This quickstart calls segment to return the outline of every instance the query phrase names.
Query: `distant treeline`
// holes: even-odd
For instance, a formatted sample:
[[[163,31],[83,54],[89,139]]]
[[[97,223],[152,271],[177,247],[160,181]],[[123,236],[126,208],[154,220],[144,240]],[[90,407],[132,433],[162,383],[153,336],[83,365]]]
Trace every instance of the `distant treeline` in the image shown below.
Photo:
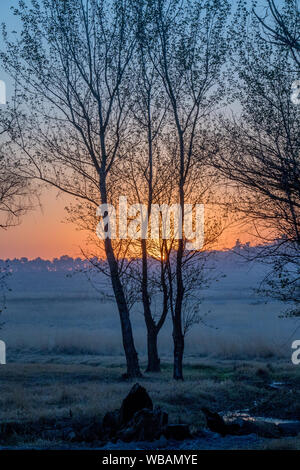
[[[73,271],[84,269],[88,266],[89,262],[80,258],[73,258],[65,255],[58,258],[54,258],[52,261],[43,259],[39,257],[35,259],[31,260],[25,257],[18,259],[14,259],[0,260],[0,268],[7,268],[10,272],[35,271],[58,271],[62,272]]]
[[[94,259],[89,260],[78,258],[73,258],[67,255],[64,255],[59,258],[54,258],[52,261],[43,259],[39,257],[31,260],[25,257],[4,260],[0,258],[0,271],[4,269],[13,272],[24,272],[55,271],[60,272],[85,271],[92,267],[93,262],[97,261],[97,263],[102,261]],[[235,264],[244,259],[237,255],[241,254],[254,256],[259,254],[263,247],[261,246],[250,246],[249,242],[242,244],[238,239],[233,249],[221,251],[214,251],[214,256],[211,257],[212,262],[228,263],[232,262]],[[105,260],[101,262],[105,264]]]

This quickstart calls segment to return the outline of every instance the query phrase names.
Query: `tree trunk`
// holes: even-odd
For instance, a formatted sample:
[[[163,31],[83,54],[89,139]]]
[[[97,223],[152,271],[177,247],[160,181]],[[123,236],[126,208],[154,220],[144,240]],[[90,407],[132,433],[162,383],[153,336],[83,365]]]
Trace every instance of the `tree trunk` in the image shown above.
[[[176,331],[176,326],[174,326],[173,336],[174,346],[174,361],[173,378],[176,380],[183,380],[183,364],[184,344],[184,336],[181,331],[180,327],[180,331]]]
[[[182,307],[184,296],[184,286],[182,272],[182,264],[184,249],[183,237],[179,241],[179,245],[177,253],[176,264],[176,276],[177,288],[174,317],[173,320],[173,329],[174,351],[174,368],[173,377],[177,380],[183,380],[183,364],[184,342],[184,335],[182,331]],[[182,213],[182,236],[184,229],[183,221],[184,219],[184,204],[185,200],[184,189],[184,147],[181,132],[180,134],[180,182],[179,187],[180,205]]]
[[[161,320],[161,326],[157,327],[151,313],[151,308],[149,295],[148,288],[148,274],[147,253],[146,240],[142,238],[142,269],[143,267],[142,276],[142,298],[144,310],[144,314],[145,322],[147,330],[147,345],[148,363],[147,367],[146,372],[160,372],[160,360],[158,355],[157,340],[158,334],[166,316],[162,315]]]
[[[160,360],[158,354],[157,342],[158,336],[158,331],[155,329],[148,329],[147,334],[147,341],[148,363],[146,371],[147,372],[159,372],[161,371],[160,366]]]
[[[111,275],[112,285],[120,317],[122,334],[123,345],[125,353],[127,365],[127,372],[126,377],[141,377],[137,353],[135,348],[129,312],[119,275],[117,263],[113,251],[111,241],[108,237],[105,241],[105,249]]]
[[[111,240],[108,236],[104,241],[106,255],[110,271],[112,285],[119,313],[121,326],[123,346],[126,358],[127,368],[127,372],[123,377],[133,378],[142,376],[139,366],[138,355],[135,348],[129,311],[120,277],[118,267],[117,261],[115,257]],[[105,176],[100,179],[100,189],[102,204],[106,204],[107,202],[106,183]],[[108,228],[106,225],[105,232]]]

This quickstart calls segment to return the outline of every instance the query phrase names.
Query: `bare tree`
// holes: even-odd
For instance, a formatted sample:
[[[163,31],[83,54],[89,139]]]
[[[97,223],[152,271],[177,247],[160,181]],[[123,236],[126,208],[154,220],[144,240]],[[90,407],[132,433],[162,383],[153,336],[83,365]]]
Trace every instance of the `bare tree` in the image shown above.
[[[201,2],[194,1],[164,0],[145,2],[150,10],[148,23],[144,25],[144,30],[147,34],[148,54],[161,79],[162,85],[169,104],[168,123],[168,134],[177,163],[176,167],[177,195],[183,219],[185,203],[187,203],[186,190],[189,180],[190,173],[195,164],[196,147],[202,156],[206,156],[205,147],[205,133],[204,122],[208,125],[209,115],[220,101],[222,94],[222,88],[220,84],[220,76],[226,53],[226,42],[224,38],[226,23],[229,12],[229,2],[216,0]],[[173,324],[174,356],[174,379],[183,379],[182,365],[184,348],[184,339],[182,319],[182,308],[185,291],[183,269],[185,254],[185,241],[182,237],[176,248],[176,288],[173,293],[174,299],[174,308],[171,312]],[[198,165],[201,158],[198,154]]]
[[[123,143],[128,137],[128,124],[127,119],[130,88],[129,65],[135,49],[134,25],[130,17],[130,1],[74,0],[59,1],[55,0],[44,0],[40,2],[32,1],[30,7],[21,1],[13,12],[20,18],[23,28],[20,40],[11,41],[4,27],[4,38],[7,48],[0,56],[7,72],[14,77],[19,88],[25,118],[14,130],[14,144],[28,164],[28,176],[49,184],[96,207],[101,203],[108,204],[112,196],[117,168],[123,156]],[[127,365],[127,375],[131,377],[141,376],[134,342],[128,307],[119,274],[118,265],[111,240],[108,236],[105,240],[105,253],[110,271],[112,285],[120,317],[123,343]]]
[[[261,29],[261,20],[252,12],[241,7],[235,20],[231,76],[236,78],[234,85],[234,96],[239,102],[241,109],[240,115],[227,119],[223,119],[220,127],[224,131],[219,133],[219,144],[220,154],[218,159],[214,158],[211,163],[219,169],[233,187],[236,195],[236,204],[233,209],[239,211],[253,224],[255,236],[266,246],[256,251],[255,256],[271,264],[274,269],[266,278],[268,292],[283,300],[299,302],[299,291],[300,269],[299,261],[300,233],[300,178],[300,108],[291,101],[291,85],[298,76],[294,66],[296,54],[290,55],[290,46],[283,41],[268,41]],[[292,24],[295,19],[291,2],[287,2],[285,13],[290,15],[285,24]],[[274,8],[274,14],[278,14]]]
[[[276,45],[286,46],[299,70],[300,66],[300,14],[298,0],[285,0],[281,9],[278,8],[274,0],[267,0],[267,7],[265,16],[263,17],[254,11],[256,17],[262,26],[266,35],[267,40]],[[271,17],[271,22],[268,22],[268,17]]]
[[[9,139],[8,134],[13,125],[13,118],[3,111],[0,115],[0,199],[0,229],[6,229],[9,227],[18,223],[22,214],[30,207],[28,195],[28,181],[19,173],[20,165],[20,161],[16,158],[12,158],[8,145]]]
[[[9,144],[10,140],[9,135],[14,123],[14,117],[15,113],[11,114],[5,109],[0,112],[0,230],[5,230],[20,223],[21,216],[32,207],[32,197],[30,197],[30,185],[27,179],[20,174],[20,170],[21,164],[19,159],[10,154]],[[5,305],[6,292],[8,288],[7,281],[9,274],[9,262],[3,262],[0,268],[0,314]]]
[[[146,193],[135,184],[134,195],[146,202],[149,216],[152,202],[179,202],[182,220],[185,214],[185,204],[206,203],[212,190],[211,174],[206,169],[207,157],[211,150],[209,129],[212,113],[222,101],[225,91],[221,76],[227,50],[225,34],[230,2],[222,0],[176,0],[140,1],[138,6],[129,0],[116,1],[84,0],[44,0],[40,2],[33,1],[30,9],[21,0],[15,12],[24,24],[20,41],[11,41],[4,28],[4,38],[8,50],[0,55],[6,69],[16,80],[22,107],[12,134],[15,152],[21,152],[26,162],[25,176],[47,183],[77,198],[83,210],[81,220],[93,213],[99,204],[115,203],[124,182],[137,183],[139,174]],[[173,325],[174,355],[174,379],[183,379],[184,334],[196,317],[184,313],[185,300],[198,289],[198,281],[203,283],[203,267],[197,260],[199,250],[186,250],[188,239],[159,240],[156,244],[141,242],[141,291],[148,334],[151,368],[158,370],[157,335],[170,309]],[[128,241],[113,241],[109,236],[104,239],[104,250],[121,322],[123,342],[127,363],[127,375],[132,377],[140,375],[129,314],[130,304],[125,285],[127,276],[132,275],[130,250],[135,247]],[[151,292],[156,289],[162,292],[164,302],[157,322],[150,305]],[[206,228],[207,248],[222,230],[213,216]],[[155,176],[153,169],[162,154],[166,155]],[[142,150],[145,158],[129,158]],[[154,262],[160,273],[159,281],[153,267]],[[203,185],[198,189],[199,178],[203,178]],[[126,174],[130,169],[132,178],[127,180]],[[170,177],[171,186],[166,183],[165,176]],[[163,110],[157,105],[164,102]],[[136,96],[141,100],[138,108]]]
[[[162,191],[167,193],[170,187],[170,173],[160,152],[161,148],[160,142],[164,125],[167,108],[166,100],[163,96],[161,84],[157,71],[156,64],[151,61],[148,52],[148,38],[145,31],[151,10],[145,2],[138,2],[134,9],[137,26],[137,47],[135,92],[134,96],[133,111],[135,126],[137,130],[138,137],[134,152],[137,158],[133,156],[128,162],[127,169],[130,185],[129,192],[135,195],[139,203],[145,203],[147,210],[147,220],[150,221],[151,217],[152,205],[160,200]],[[166,280],[166,267],[161,255],[162,239],[158,240],[155,247],[152,241],[142,236],[138,250],[141,254],[141,269],[136,270],[136,281],[140,283],[145,322],[147,330],[148,372],[160,372],[160,362],[157,344],[158,335],[168,315],[169,297]],[[154,313],[151,304],[151,298],[158,292],[162,292],[162,305],[160,314]],[[156,259],[159,250],[158,262]],[[159,282],[155,281],[158,276]]]
[[[120,277],[130,309],[134,306],[138,311],[140,303],[142,306],[147,330],[148,372],[157,372],[160,368],[160,362],[157,342],[159,333],[169,313],[174,313],[176,297],[176,255],[178,247],[178,240],[175,235],[174,221],[170,214],[172,205],[177,203],[177,180],[176,176],[177,164],[176,152],[172,152],[165,144],[167,138],[161,136],[155,142],[152,155],[153,173],[153,193],[152,202],[159,210],[160,227],[158,236],[151,239],[151,216],[155,217],[152,209],[148,222],[146,238],[141,240],[141,213],[146,214],[148,207],[148,180],[147,176],[148,160],[148,148],[143,139],[134,145],[132,151],[128,150],[126,162],[122,169],[122,184],[117,188],[121,195],[127,195],[128,209],[132,203],[136,208],[136,214],[131,213],[128,225],[134,223],[138,237],[128,233],[125,240],[117,239],[112,240],[117,258]],[[193,207],[198,203],[204,203],[208,209],[212,205],[211,211],[207,209],[205,229],[205,241],[202,252],[185,250],[182,269],[185,289],[182,311],[182,329],[184,338],[195,323],[204,322],[205,313],[201,311],[202,292],[216,277],[212,262],[208,263],[211,253],[211,249],[226,226],[226,214],[220,210],[220,206],[215,204],[215,193],[218,181],[202,164],[201,167],[194,166],[189,176],[189,182],[186,186],[186,198]],[[69,211],[69,219],[82,229],[89,230],[88,250],[83,251],[84,257],[90,260],[90,264],[108,278],[109,274],[107,264],[102,261],[103,242],[95,236],[97,221],[93,207],[87,213],[86,206],[75,205]],[[146,244],[147,255],[146,262],[146,283],[151,327],[149,335],[149,318],[146,318],[143,297],[145,279],[144,272],[143,245]],[[93,276],[93,283],[103,294],[103,276],[98,283]],[[170,225],[170,232],[163,234],[163,228]],[[137,133],[140,137],[142,132],[138,126]],[[163,208],[167,208],[167,214],[163,215]],[[143,204],[143,210],[138,206]]]

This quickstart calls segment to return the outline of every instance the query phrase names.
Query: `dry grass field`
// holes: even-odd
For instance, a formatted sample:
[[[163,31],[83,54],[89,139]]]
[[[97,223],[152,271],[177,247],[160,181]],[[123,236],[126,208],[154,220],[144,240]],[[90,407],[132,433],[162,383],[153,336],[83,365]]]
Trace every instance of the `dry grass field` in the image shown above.
[[[185,381],[177,383],[172,380],[172,363],[164,363],[162,374],[145,374],[140,382],[148,391],[155,405],[160,405],[169,415],[169,421],[173,423],[188,423],[195,433],[205,427],[205,419],[200,407],[204,406],[216,411],[231,411],[247,409],[251,415],[287,419],[300,419],[300,368],[284,360],[257,361],[207,360],[196,361],[191,359],[185,367]],[[101,419],[106,412],[120,407],[122,401],[134,382],[121,380],[121,375],[124,370],[123,364],[102,359],[100,363],[74,365],[68,364],[9,364],[0,367],[1,394],[0,398],[1,422],[34,422],[51,419],[67,418],[71,415],[74,420]],[[269,441],[263,445],[267,448],[299,448],[299,438],[287,438]],[[14,435],[6,445],[22,445],[22,439]],[[273,383],[281,383],[280,388],[274,388]]]

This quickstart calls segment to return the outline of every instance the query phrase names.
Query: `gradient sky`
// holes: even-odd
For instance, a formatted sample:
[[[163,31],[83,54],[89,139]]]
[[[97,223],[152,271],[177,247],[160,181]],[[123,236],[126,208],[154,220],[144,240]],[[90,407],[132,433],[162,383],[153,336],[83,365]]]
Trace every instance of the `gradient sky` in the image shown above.
[[[34,258],[39,256],[43,258],[51,259],[66,254],[72,256],[76,256],[80,255],[80,247],[84,247],[86,235],[77,231],[74,225],[63,222],[65,217],[64,209],[68,201],[65,195],[58,195],[57,191],[46,187],[41,199],[41,206],[30,212],[23,218],[20,225],[10,228],[5,231],[0,231],[0,258],[15,258],[23,257]],[[0,6],[0,14],[1,22],[5,22],[8,26],[8,30],[15,30],[17,33],[19,29],[17,21],[10,11],[10,7],[18,4],[17,0],[2,0]],[[244,242],[252,238],[246,233],[240,233],[238,229],[229,231],[220,241],[219,248],[228,247],[232,246],[237,238]],[[9,79],[0,67],[0,80],[4,80],[7,85],[7,93],[9,99],[12,89]]]
[[[64,195],[58,195],[57,191],[50,188],[46,188],[41,198],[41,208],[37,204],[36,209],[24,216],[19,225],[15,227],[11,227],[5,231],[0,231],[0,259],[26,257],[32,259],[40,256],[41,258],[50,259],[61,256],[65,254],[75,257],[80,255],[80,247],[84,247],[85,243],[85,236],[82,232],[78,232],[73,224],[67,223],[64,220],[66,216],[64,208],[68,202],[68,198]]]
[[[19,225],[0,232],[0,259],[26,257],[30,259],[38,257],[48,259],[52,259],[66,254],[74,257],[81,256],[81,248],[85,249],[87,233],[81,231],[79,232],[73,224],[66,222],[66,218],[65,207],[71,199],[51,188],[46,188],[40,200],[41,206],[25,215]],[[238,237],[242,243],[253,239],[253,236],[243,230],[243,234],[238,228],[232,229],[232,228],[219,239],[217,248],[221,249],[233,246]]]

